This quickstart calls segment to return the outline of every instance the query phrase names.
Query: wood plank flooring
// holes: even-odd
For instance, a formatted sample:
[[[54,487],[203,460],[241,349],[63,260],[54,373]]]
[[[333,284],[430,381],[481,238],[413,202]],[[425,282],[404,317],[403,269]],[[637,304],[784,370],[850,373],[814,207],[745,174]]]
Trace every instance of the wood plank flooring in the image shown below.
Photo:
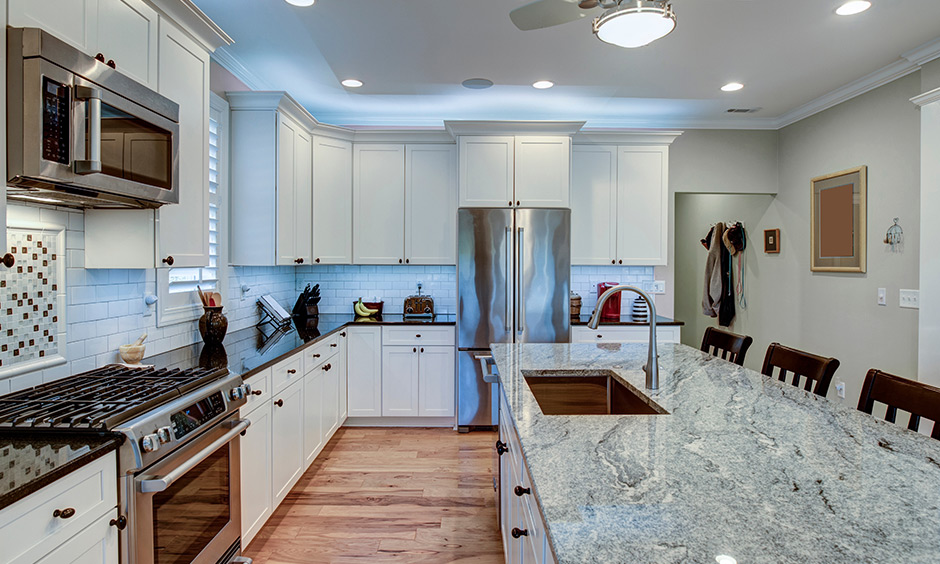
[[[496,432],[457,433],[451,429],[341,428],[244,552],[257,564],[342,563],[385,562],[428,563],[496,564],[504,562],[497,520],[496,500],[492,485]]]

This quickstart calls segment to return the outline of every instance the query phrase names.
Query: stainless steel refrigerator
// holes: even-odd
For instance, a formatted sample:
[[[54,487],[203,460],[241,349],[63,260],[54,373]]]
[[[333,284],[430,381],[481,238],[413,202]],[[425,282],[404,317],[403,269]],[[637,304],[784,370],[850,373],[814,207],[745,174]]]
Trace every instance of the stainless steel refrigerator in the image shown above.
[[[498,415],[496,385],[484,380],[491,343],[564,343],[569,341],[570,209],[514,209],[468,208],[458,210],[458,298],[457,311],[458,373],[457,414],[459,431],[468,431],[475,427],[491,427],[496,425]]]

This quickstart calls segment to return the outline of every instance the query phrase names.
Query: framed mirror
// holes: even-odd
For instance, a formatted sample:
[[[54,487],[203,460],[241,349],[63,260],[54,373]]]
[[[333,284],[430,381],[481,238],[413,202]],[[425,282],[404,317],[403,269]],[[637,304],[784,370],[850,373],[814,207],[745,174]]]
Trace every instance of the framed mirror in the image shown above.
[[[814,178],[811,182],[811,270],[823,272],[849,272],[866,273],[867,223],[867,166],[860,167]]]

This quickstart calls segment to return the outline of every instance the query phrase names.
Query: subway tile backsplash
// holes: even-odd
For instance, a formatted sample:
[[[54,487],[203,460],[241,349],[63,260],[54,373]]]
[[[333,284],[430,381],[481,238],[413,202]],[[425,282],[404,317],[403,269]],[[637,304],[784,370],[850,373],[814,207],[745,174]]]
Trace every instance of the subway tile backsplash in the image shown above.
[[[571,276],[571,289],[582,297],[582,314],[588,314],[592,312],[597,302],[597,284],[601,282],[611,282],[636,285],[645,290],[649,289],[654,279],[653,267],[649,266],[573,266]],[[621,300],[621,311],[623,315],[631,312],[633,296],[625,293]]]

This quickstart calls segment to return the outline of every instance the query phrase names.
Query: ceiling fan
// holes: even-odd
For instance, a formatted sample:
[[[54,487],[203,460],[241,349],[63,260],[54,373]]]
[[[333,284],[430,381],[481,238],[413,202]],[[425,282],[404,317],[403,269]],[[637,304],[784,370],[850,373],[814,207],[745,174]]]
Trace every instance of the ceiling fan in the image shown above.
[[[592,26],[593,33],[602,41],[623,47],[632,48],[644,46],[669,34],[676,27],[676,16],[668,0],[537,0],[511,11],[510,18],[516,27],[521,30],[530,30],[546,28],[582,19],[590,15],[595,15]]]

